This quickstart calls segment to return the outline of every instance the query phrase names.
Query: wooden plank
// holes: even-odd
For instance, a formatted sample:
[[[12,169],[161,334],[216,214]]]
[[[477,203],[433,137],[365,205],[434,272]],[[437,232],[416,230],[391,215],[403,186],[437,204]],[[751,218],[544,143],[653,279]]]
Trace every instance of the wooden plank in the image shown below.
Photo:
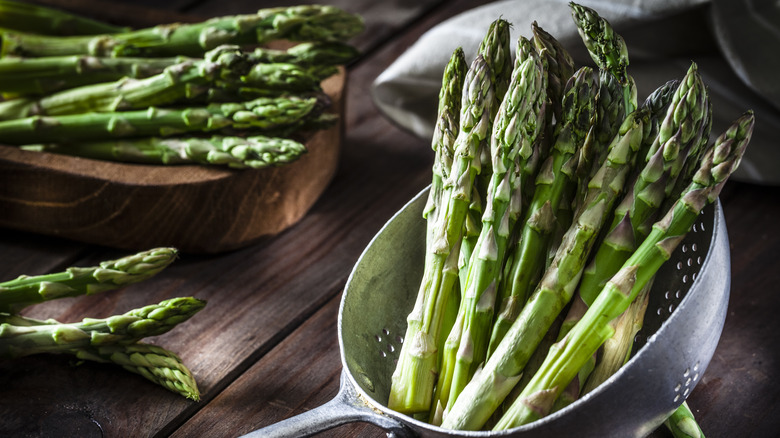
[[[333,299],[280,345],[265,356],[240,377],[225,391],[210,402],[207,411],[201,412],[170,436],[174,437],[207,436],[238,436],[279,421],[290,416],[313,409],[329,401],[338,390],[341,366],[336,331],[339,296]],[[384,432],[373,426],[361,424],[351,424],[332,429],[317,436],[328,437],[361,436],[385,436]]]

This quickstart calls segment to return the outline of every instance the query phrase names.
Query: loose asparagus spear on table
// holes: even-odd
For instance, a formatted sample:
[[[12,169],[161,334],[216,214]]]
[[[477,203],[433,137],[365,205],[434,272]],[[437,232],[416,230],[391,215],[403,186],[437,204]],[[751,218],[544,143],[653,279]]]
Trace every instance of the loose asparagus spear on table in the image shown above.
[[[62,272],[35,276],[23,275],[15,279],[0,283],[0,312],[15,313],[30,305],[59,298],[93,294],[114,289],[148,279],[163,270],[175,260],[178,253],[176,249],[163,247],[144,251],[114,260],[101,262],[98,266],[88,267],[71,267]]]
[[[177,393],[194,401],[200,400],[200,393],[196,381],[191,372],[184,364],[178,355],[159,346],[139,342],[134,344],[122,345],[111,345],[95,347],[86,347],[72,351],[78,359],[104,363],[113,363],[121,366],[126,370],[138,374],[151,381],[173,392]]]
[[[141,375],[145,378],[171,391],[196,401],[200,400],[200,393],[195,380],[191,372],[176,354],[159,346],[140,342],[126,344],[105,344],[97,346],[87,345],[60,352],[72,355],[81,361],[85,360],[102,363],[112,363],[122,366],[125,370]],[[52,319],[44,321],[8,314],[1,314],[3,323],[20,327],[29,327],[45,325],[55,326],[61,324],[57,321]]]
[[[101,319],[87,318],[77,323],[55,323],[51,321],[38,321],[16,315],[0,314],[0,357],[14,358],[43,353],[66,353],[88,346],[96,347],[118,344],[132,344],[145,337],[156,336],[167,332],[180,323],[189,319],[206,305],[205,301],[189,297],[171,299],[130,311],[124,314]],[[29,320],[27,324],[20,324],[20,320]]]
[[[10,55],[36,57],[86,54],[97,56],[143,56],[198,56],[223,44],[246,45],[256,45],[283,39],[296,42],[313,41],[345,41],[361,32],[364,27],[362,18],[333,6],[303,5],[291,7],[282,7],[262,9],[255,14],[218,17],[198,23],[175,23],[119,33],[90,36],[74,36],[56,37],[1,30],[2,42],[0,54],[5,57]]]
[[[546,415],[562,389],[566,387],[582,366],[612,334],[611,321],[625,311],[640,292],[654,276],[660,267],[668,259],[690,229],[704,207],[716,199],[727,179],[739,164],[752,133],[754,119],[753,114],[751,110],[741,117],[707,150],[691,183],[663,218],[654,224],[649,235],[606,285],[583,317],[562,340],[552,347],[540,369],[496,425],[495,430],[507,429],[529,423]]]

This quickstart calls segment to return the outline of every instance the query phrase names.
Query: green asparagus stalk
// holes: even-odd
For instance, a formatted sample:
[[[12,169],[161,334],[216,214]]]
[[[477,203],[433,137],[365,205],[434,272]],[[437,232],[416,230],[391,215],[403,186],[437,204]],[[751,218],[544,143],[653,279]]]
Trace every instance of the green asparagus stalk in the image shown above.
[[[175,248],[155,248],[117,259],[101,262],[98,266],[86,267],[69,267],[63,272],[34,276],[23,275],[15,279],[0,283],[0,312],[15,313],[30,305],[59,298],[93,294],[115,289],[130,284],[145,280],[157,274],[174,261],[178,253]]]
[[[613,30],[612,26],[593,9],[570,2],[571,13],[580,35],[592,59],[600,69],[606,70],[613,74],[624,89],[624,107],[627,114],[636,109],[636,104],[631,105],[632,95],[632,81],[626,70],[629,63],[627,47],[622,37]]]
[[[462,48],[456,48],[444,70],[439,96],[438,117],[431,144],[435,154],[432,172],[432,181],[426,206],[423,215],[427,222],[426,256],[431,259],[426,261],[426,266],[435,266],[437,256],[434,250],[434,242],[438,232],[439,216],[444,205],[442,197],[445,191],[445,183],[450,176],[454,155],[454,144],[459,132],[459,125],[464,83],[468,67]],[[454,323],[453,315],[457,310],[458,303],[457,288],[453,288],[447,296],[440,294],[435,297],[422,297],[422,299],[438,298],[438,302],[434,303],[432,307],[425,306],[432,314],[429,321],[442,321],[431,325],[438,332],[435,338],[437,342],[436,355],[444,348],[445,334],[449,331]],[[437,356],[437,369],[441,365]],[[435,288],[429,288],[424,291],[435,291]],[[415,335],[407,332],[407,336]]]
[[[589,189],[586,201],[576,215],[574,222],[564,236],[555,257],[515,322],[511,327],[477,377],[468,384],[442,424],[444,428],[475,430],[480,429],[501,403],[520,378],[520,374],[530,357],[573,294],[592,247],[616,200],[622,192],[626,178],[630,173],[634,157],[641,144],[645,111],[635,111],[628,116],[621,127],[618,135],[610,145],[607,158],[588,184]]]
[[[83,55],[74,55],[38,58],[0,58],[0,90],[8,97],[16,97],[26,95],[41,95],[89,84],[116,81],[124,77],[140,79],[161,73],[165,68],[188,60],[186,57],[142,58],[112,58]]]
[[[43,321],[32,322],[28,325],[19,326],[4,322],[0,313],[0,357],[16,358],[34,354],[67,352],[88,346],[97,347],[116,344],[132,344],[145,337],[156,336],[167,332],[180,323],[187,320],[204,307],[205,301],[187,297],[166,300],[158,304],[146,306],[123,314],[101,319],[86,318],[80,323],[47,323]],[[23,318],[18,316],[13,319]]]
[[[469,192],[463,190],[456,194],[457,198],[446,197],[451,200],[458,200],[456,207],[464,208],[460,239],[457,243],[457,258],[454,258],[455,266],[449,265],[444,275],[447,282],[453,281],[462,291],[465,284],[465,277],[459,273],[464,272],[476,244],[475,236],[479,236],[481,222],[476,214],[482,211],[483,201],[475,179],[484,168],[479,156],[481,149],[490,139],[495,105],[493,79],[490,75],[490,68],[482,55],[478,54],[475,63],[479,62],[487,72],[476,85],[480,85],[484,90],[484,97],[480,107],[480,118],[478,135],[472,136],[473,145],[470,145],[469,153],[473,153],[471,164],[474,177],[470,184]],[[443,351],[436,353],[440,360],[439,373],[429,414],[429,421],[434,424],[440,423],[443,412],[447,405],[454,369],[454,359],[460,340],[460,333],[463,323],[460,308],[463,300],[459,300],[458,306],[450,305],[445,311],[455,313],[453,323],[448,325],[449,331],[440,332],[441,339],[439,344],[443,343]],[[444,225],[440,223],[436,228],[441,230]],[[469,89],[464,88],[464,99]],[[453,183],[454,172],[449,176]]]
[[[392,380],[388,407],[398,412],[409,413],[429,412],[437,373],[437,331],[441,328],[434,326],[442,319],[429,318],[433,313],[424,309],[440,301],[445,302],[452,294],[457,282],[457,262],[464,221],[469,204],[475,178],[479,168],[477,145],[489,135],[490,117],[494,100],[489,68],[482,56],[478,55],[472,63],[465,77],[460,116],[460,130],[455,140],[453,162],[449,176],[444,182],[443,203],[437,217],[436,235],[431,237],[433,257],[426,257],[426,265],[418,296],[429,298],[417,300],[413,309],[407,318],[407,333]]]
[[[318,41],[316,42],[306,42],[300,43],[286,50],[273,49],[262,47],[255,48],[250,54],[250,58],[253,62],[272,63],[281,63],[292,64],[300,66],[314,66],[321,65],[326,66],[345,65],[357,58],[360,53],[355,47],[347,43],[339,41]]]
[[[44,6],[20,1],[6,0],[0,0],[0,28],[38,34],[59,35],[90,35],[128,32],[131,28],[114,25],[75,14]]]
[[[317,92],[318,82],[300,68],[286,64],[273,64],[273,71],[261,78],[252,73],[254,66],[245,54],[233,46],[222,46],[206,54],[203,60],[187,61],[166,68],[162,73],[143,79],[126,78],[113,82],[88,85],[67,90],[38,98],[20,98],[0,103],[0,120],[23,118],[35,115],[62,115],[89,112],[116,112],[172,104],[203,97],[211,87],[217,86],[230,89],[249,87],[263,91],[267,94],[276,95],[289,91],[311,90]]]
[[[672,183],[677,179],[681,168],[678,163],[686,161],[696,163],[695,157],[689,156],[697,153],[704,125],[702,118],[708,118],[705,86],[698,75],[694,64],[673,95],[663,118],[667,128],[662,136],[651,143],[650,148],[656,150],[644,166],[636,166],[641,169],[627,194],[615,210],[614,218],[608,232],[595,252],[595,256],[585,271],[579,288],[559,333],[559,341],[582,316],[611,276],[615,274],[649,232],[649,228],[656,219],[664,200],[678,197],[671,193]],[[622,364],[632,345],[635,327],[643,325],[641,320],[646,304],[645,300],[635,300],[626,312],[612,324],[616,334],[603,347],[601,353],[602,361],[596,366],[596,355],[592,356],[561,397],[556,402],[555,411],[576,399],[581,392],[590,390],[616,371]],[[665,100],[666,96],[659,94],[646,103],[648,110],[656,109],[655,99]],[[670,139],[665,136],[673,129],[678,130]],[[648,131],[661,129],[651,126]]]
[[[510,234],[521,213],[522,203],[518,197],[523,180],[528,181],[530,176],[521,173],[526,161],[534,156],[545,119],[546,85],[542,61],[534,50],[530,50],[526,59],[522,60],[513,73],[509,89],[499,109],[491,138],[492,172],[483,214],[481,231],[469,263],[466,284],[463,294],[461,310],[462,315],[461,340],[457,351],[448,401],[451,405],[486,356],[495,303],[496,292]],[[531,42],[521,37],[518,44],[531,47]]]
[[[441,86],[438,99],[437,121],[432,139],[432,148],[434,152],[434,161],[432,169],[432,182],[423,216],[427,220],[428,236],[427,248],[432,246],[431,240],[435,233],[436,220],[442,204],[442,194],[444,190],[444,182],[449,176],[454,154],[453,147],[459,131],[459,120],[464,81],[468,66],[463,49],[459,47],[453,52],[443,73]]]
[[[491,71],[500,70],[492,76],[496,88],[501,90],[500,95],[496,94],[496,103],[493,117],[495,121],[496,113],[512,78],[512,72],[516,70],[519,65],[530,56],[534,48],[527,39],[523,41],[518,41],[515,47],[515,65],[510,67],[511,57],[508,50],[509,46],[509,23],[504,20],[500,19],[492,23],[488,32],[480,45],[480,53],[485,57],[489,64],[497,64],[495,67],[491,66]],[[482,228],[482,218],[487,190],[490,184],[492,161],[489,140],[480,145],[480,154],[481,170],[477,177],[470,207],[466,219],[466,227],[463,238],[459,263],[461,289],[465,291],[470,260]]]
[[[577,166],[578,151],[582,146],[593,119],[595,111],[594,102],[598,90],[592,70],[583,66],[567,83],[563,103],[563,120],[557,126],[556,138],[549,156],[542,165],[536,178],[536,188],[524,217],[523,225],[511,256],[512,264],[507,270],[506,276],[499,285],[498,300],[499,310],[491,333],[488,351],[490,356],[513,322],[542,273],[544,266],[544,259],[538,255],[547,253],[553,231],[557,225],[556,216],[560,205],[571,201],[562,199],[565,195],[570,194],[576,182],[575,170]]]
[[[488,30],[480,44],[478,52],[485,60],[491,72],[490,76],[494,91],[494,101],[491,107],[491,121],[495,120],[497,112],[507,90],[514,68],[512,62],[512,52],[510,38],[510,23],[500,18],[491,23]],[[483,211],[484,207],[480,202],[485,202],[492,172],[492,161],[490,139],[488,136],[479,146],[479,151],[478,155],[481,167],[476,179],[475,186],[478,196],[472,196],[472,206],[469,218],[473,220],[472,225],[476,225],[474,232],[464,236],[463,243],[466,247],[465,252],[470,253],[474,250],[481,225],[479,213]],[[461,268],[462,272],[468,269],[467,264],[469,259],[464,259],[465,263]]]
[[[481,43],[478,51],[484,58],[491,70],[491,80],[495,89],[494,98],[496,102],[494,106],[494,116],[508,89],[513,71],[512,52],[512,45],[510,39],[510,25],[506,20],[499,18],[491,23],[487,32]]]
[[[33,116],[28,118],[0,121],[0,136],[6,144],[20,145],[55,142],[62,143],[119,138],[156,136],[167,137],[189,132],[209,132],[229,129],[238,130],[251,129],[252,134],[270,132],[289,126],[298,126],[298,122],[317,114],[323,104],[317,97],[291,97],[259,98],[250,101],[227,103],[215,103],[202,107],[180,108],[161,108],[153,107],[143,110],[103,113],[91,113],[55,116]]]
[[[97,346],[88,345],[60,352],[73,355],[81,360],[88,360],[103,363],[115,363],[136,374],[140,374],[149,380],[181,395],[196,401],[200,398],[199,390],[190,370],[186,367],[177,355],[159,346],[137,342],[129,344],[105,344]],[[45,325],[59,326],[58,320],[50,319],[44,321],[17,315],[1,313],[0,318],[3,323],[19,327],[31,327]]]
[[[224,166],[237,169],[252,168],[262,168],[281,165],[295,161],[307,151],[304,145],[292,139],[267,137],[261,135],[245,137],[215,135],[207,138],[189,137],[172,137],[166,138],[152,137],[71,143],[33,144],[20,146],[25,150],[56,153],[95,159],[132,163],[173,165],[186,164],[194,164]]]
[[[584,148],[580,151],[581,157],[578,163],[577,175],[581,179],[588,180],[605,158],[608,150],[607,146],[617,134],[620,127],[626,116],[626,106],[623,100],[623,87],[611,73],[605,70],[599,70],[599,91],[594,128],[591,142],[586,142],[587,146],[596,149],[601,153],[593,153]],[[584,189],[576,194],[575,200],[582,200],[587,188],[584,184],[579,186]],[[636,109],[636,88],[632,86],[633,90],[630,106]]]
[[[542,58],[546,60],[548,75],[548,88],[547,93],[550,99],[552,110],[556,123],[560,123],[562,119],[562,101],[566,84],[569,79],[574,73],[574,61],[566,49],[555,38],[540,27],[539,27],[535,21],[532,23],[533,41]],[[549,120],[547,125],[552,126]]]
[[[643,108],[647,108],[650,113],[650,119],[645,134],[645,138],[643,142],[643,148],[640,152],[640,157],[646,157],[650,147],[657,137],[660,129],[661,124],[665,118],[669,107],[680,85],[680,80],[676,79],[672,79],[661,85],[649,95],[641,105]]]
[[[686,401],[684,401],[680,406],[664,423],[674,438],[704,438],[704,433],[696,420]]]
[[[748,111],[717,139],[714,144],[705,154],[691,184],[683,191],[678,200],[662,219],[654,224],[652,231],[601,292],[583,317],[562,340],[552,347],[543,365],[523,391],[493,429],[507,429],[529,423],[546,415],[562,389],[566,387],[582,366],[613,333],[609,322],[624,312],[672,253],[690,229],[704,207],[715,200],[729,176],[737,168],[752,133],[754,119],[752,111]]]
[[[581,384],[580,394],[586,394],[597,387],[621,368],[630,358],[635,337],[642,328],[652,286],[652,278],[648,283],[639,293],[636,298],[622,314],[609,323],[614,334],[604,342],[599,359],[586,381]]]
[[[361,18],[333,6],[304,5],[299,6],[262,9],[253,14],[218,17],[198,23],[189,24],[175,23],[120,33],[91,36],[78,36],[58,37],[0,30],[2,38],[1,56],[14,55],[18,56],[37,57],[87,54],[97,56],[117,57],[201,56],[205,52],[224,44],[245,45],[260,45],[274,40],[305,41],[345,41],[361,32],[365,26]]]
[[[174,103],[188,97],[192,98],[203,93],[218,80],[238,80],[247,73],[252,66],[246,55],[234,46],[222,46],[207,53],[202,60],[184,62],[168,67],[161,73],[148,78],[137,80],[128,78],[113,82],[89,85],[68,90],[39,98],[21,98],[0,103],[0,120],[28,117],[37,114],[54,115],[71,114],[90,111],[107,112],[144,108],[157,105]]]
[[[89,346],[77,349],[70,352],[79,359],[103,363],[112,363],[121,366],[126,370],[140,375],[152,382],[194,401],[198,401],[201,397],[196,381],[191,372],[184,364],[178,355],[159,346],[143,343],[134,343],[127,345],[106,345],[95,347]]]
[[[628,194],[617,209],[609,231],[583,276],[578,294],[586,305],[590,305],[609,279],[614,275],[649,233],[651,224],[655,221],[663,201],[668,198],[685,161],[698,148],[705,125],[704,120],[709,118],[705,87],[694,63],[679,85],[667,110],[657,137],[651,149],[647,164],[642,169]],[[575,320],[565,323],[564,333]]]
[[[197,59],[182,56],[170,57],[99,57],[87,55],[72,55],[68,56],[51,56],[39,58],[0,58],[0,90],[8,97],[17,97],[25,95],[40,95],[91,84],[117,81],[125,77],[141,79],[162,73],[165,68],[184,62],[192,62]],[[297,66],[306,80],[323,79],[331,75],[335,66],[345,64],[358,56],[357,50],[348,44],[337,42],[324,42],[320,43],[301,43],[287,50],[279,50],[264,48],[257,48],[248,55],[248,60],[253,64],[272,64],[290,70],[289,65]],[[273,67],[257,68],[249,76],[256,76],[274,72]]]

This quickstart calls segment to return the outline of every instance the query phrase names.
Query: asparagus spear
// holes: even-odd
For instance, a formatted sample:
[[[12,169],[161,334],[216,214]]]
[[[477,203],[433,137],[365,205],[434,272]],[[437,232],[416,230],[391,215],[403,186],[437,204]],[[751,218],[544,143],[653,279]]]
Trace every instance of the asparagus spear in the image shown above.
[[[622,314],[609,323],[613,334],[602,346],[598,362],[592,361],[592,371],[587,378],[579,387],[578,394],[586,394],[597,387],[616,372],[629,360],[636,334],[642,329],[645,314],[649,300],[649,296],[653,281],[652,278],[645,287],[638,293],[637,297]]]
[[[552,110],[556,123],[560,123],[562,119],[562,101],[565,87],[567,82],[574,72],[574,62],[569,53],[553,36],[537,25],[536,20],[532,23],[533,41],[542,58],[546,60],[548,75],[548,88],[547,93],[549,97]],[[551,127],[552,123],[548,120],[548,126]]]
[[[115,363],[129,371],[143,376],[149,380],[181,395],[196,401],[200,398],[199,390],[191,372],[176,354],[158,346],[139,342],[128,344],[105,344],[97,346],[88,345],[60,352],[67,354],[71,354],[81,360],[88,360],[103,363]],[[44,321],[11,314],[0,314],[3,323],[20,327],[29,327],[45,325],[60,325],[58,321],[51,319]]]
[[[454,157],[450,173],[444,182],[443,202],[437,217],[436,234],[431,237],[433,255],[426,258],[426,266],[415,306],[407,318],[408,325],[407,332],[397,366],[393,374],[388,407],[398,412],[411,413],[427,412],[430,408],[436,376],[437,358],[436,352],[438,329],[433,323],[439,323],[425,308],[441,300],[445,302],[452,294],[457,282],[457,262],[465,215],[469,204],[475,178],[479,170],[476,147],[489,133],[491,108],[494,100],[489,68],[482,56],[478,55],[472,63],[465,77],[460,116],[460,130],[454,144]]]
[[[493,113],[494,118],[509,86],[513,70],[512,53],[512,46],[510,40],[510,25],[506,20],[499,18],[491,23],[487,32],[480,44],[478,53],[482,55],[490,68],[491,74],[491,80],[495,89],[494,96],[495,102]]]
[[[704,438],[704,434],[696,420],[686,401],[684,401],[680,406],[664,423],[672,434],[674,438]]]
[[[86,55],[72,55],[70,56],[57,56],[38,58],[20,58],[14,57],[0,58],[0,90],[8,97],[16,97],[35,94],[40,95],[94,83],[115,81],[125,77],[140,79],[161,73],[165,68],[192,59],[183,57],[139,58],[119,58],[97,57]]]
[[[152,137],[71,143],[42,144],[24,145],[20,147],[25,150],[57,153],[88,158],[132,163],[173,165],[178,164],[195,164],[225,166],[238,169],[249,168],[262,168],[281,165],[297,160],[306,150],[304,145],[291,139],[267,137],[259,135],[250,137],[224,136],[215,135],[207,138],[189,137],[172,137],[168,138]]]
[[[459,132],[459,122],[464,83],[468,67],[463,49],[459,47],[452,54],[443,74],[438,103],[438,116],[432,139],[432,145],[435,155],[432,172],[432,182],[423,216],[427,221],[426,266],[435,266],[437,256],[434,250],[434,244],[441,214],[445,204],[443,198],[445,190],[444,184],[449,178],[454,156],[454,144]],[[455,289],[447,295],[425,296],[426,292],[436,291],[436,288],[428,287],[420,290],[419,300],[438,299],[432,306],[427,306],[422,303],[418,304],[428,309],[432,314],[428,321],[441,321],[430,326],[438,331],[436,351],[441,351],[444,347],[444,333],[451,329],[453,308],[457,309],[457,295]],[[417,327],[410,324],[406,332],[407,340],[414,336],[414,331]],[[405,358],[409,351],[402,344],[401,357]],[[425,384],[430,384],[426,379]]]
[[[510,234],[521,213],[522,203],[518,197],[522,192],[519,188],[523,182],[527,182],[532,175],[524,174],[526,161],[536,154],[537,140],[544,126],[545,118],[546,86],[543,65],[535,50],[527,51],[528,56],[519,63],[513,73],[509,89],[498,111],[491,138],[492,174],[488,188],[480,235],[468,266],[466,285],[458,318],[462,320],[461,333],[450,385],[449,404],[454,402],[462,389],[486,356],[497,288]],[[531,42],[521,37],[517,45],[531,47]]]
[[[515,66],[511,66],[511,56],[509,50],[509,23],[501,18],[491,23],[489,30],[480,44],[479,52],[483,55],[491,68],[494,87],[498,90],[495,97],[496,101],[492,117],[494,121],[501,102],[504,97],[513,73],[518,65],[529,57],[534,48],[527,40],[518,42],[515,47]],[[489,141],[485,140],[479,147],[481,168],[476,181],[471,203],[466,219],[466,226],[463,238],[459,263],[461,289],[465,290],[470,260],[482,228],[481,220],[484,207],[483,203],[487,195],[487,189],[490,184],[492,160]]]
[[[481,428],[518,381],[523,368],[563,308],[571,298],[592,247],[617,198],[623,190],[625,178],[629,175],[634,157],[641,144],[645,112],[640,110],[630,114],[621,127],[618,135],[610,145],[610,150],[606,160],[588,183],[589,190],[586,201],[578,212],[572,225],[565,234],[554,259],[518,317],[479,374],[470,382],[456,402],[442,425],[446,428],[476,430]]]
[[[152,382],[157,384],[173,392],[195,401],[200,400],[200,393],[192,373],[184,364],[177,354],[158,346],[139,342],[127,345],[107,345],[96,347],[89,346],[73,350],[71,353],[79,359],[105,363],[112,363],[121,366],[126,370],[140,375]]]
[[[577,152],[581,148],[594,116],[594,98],[598,91],[592,70],[586,66],[577,71],[567,84],[563,100],[563,120],[556,127],[556,138],[549,157],[543,163],[536,180],[536,187],[528,209],[511,256],[512,264],[507,270],[506,276],[500,284],[498,295],[499,311],[494,322],[488,350],[490,356],[513,322],[540,276],[544,267],[544,260],[538,254],[546,254],[549,246],[550,238],[556,226],[556,215],[560,205],[571,200],[562,198],[572,192],[571,188],[577,182],[574,173],[577,166]]]
[[[440,210],[442,203],[441,197],[444,189],[443,185],[449,174],[453,159],[453,146],[459,130],[459,116],[465,76],[468,67],[463,49],[459,47],[453,52],[443,73],[441,86],[438,101],[437,121],[432,139],[432,148],[434,152],[434,161],[432,169],[432,182],[423,216],[427,221],[429,239],[427,243],[428,248],[432,245],[430,240],[435,233],[437,214]]]
[[[54,323],[43,321],[32,321],[26,325],[14,325],[13,322],[24,317],[15,316],[10,322],[5,322],[0,312],[0,357],[16,358],[34,354],[68,352],[88,346],[97,347],[116,344],[132,344],[145,337],[159,335],[167,332],[175,326],[191,317],[205,306],[205,301],[189,297],[171,299],[130,311],[124,314],[101,319],[86,318],[80,323]]]
[[[279,94],[289,90],[311,89],[317,84],[315,79],[299,68],[285,64],[274,64],[273,74],[264,77],[260,80],[251,73],[253,66],[247,55],[234,46],[222,46],[206,54],[204,59],[184,62],[168,67],[160,74],[138,80],[127,78],[114,82],[87,85],[37,98],[21,98],[0,103],[0,121],[39,115],[59,115],[89,112],[110,112],[137,109],[170,104],[202,97],[211,87],[218,86],[234,89],[249,87],[260,89],[269,94]]]
[[[255,62],[272,63],[282,63],[293,64],[301,66],[314,66],[321,65],[325,66],[344,65],[350,62],[359,56],[359,52],[353,45],[338,41],[318,41],[316,42],[306,42],[300,43],[286,50],[278,50],[261,47],[255,48],[251,53],[249,58]]]
[[[260,45],[274,40],[305,41],[345,41],[361,32],[364,26],[361,18],[333,6],[303,5],[299,6],[261,9],[255,14],[216,17],[199,23],[188,24],[174,23],[120,33],[91,36],[72,36],[64,37],[46,36],[0,30],[2,37],[1,56],[11,55],[35,57],[87,54],[97,56],[192,56],[196,57],[223,44],[248,45]]]
[[[514,68],[512,64],[510,34],[509,30],[510,24],[505,20],[499,18],[491,23],[480,45],[478,52],[485,60],[490,70],[490,79],[493,85],[494,93],[494,101],[491,107],[490,121],[495,120],[497,112],[507,90]],[[463,238],[463,252],[469,254],[469,258],[462,258],[461,271],[465,273],[468,268],[467,264],[481,230],[481,214],[484,208],[482,204],[485,200],[492,172],[492,162],[490,138],[486,137],[479,146],[478,156],[480,161],[480,169],[475,182],[475,190],[467,219],[472,227]]]
[[[131,28],[114,25],[49,7],[25,2],[9,0],[0,0],[0,28],[40,34],[59,35],[90,35],[127,32]]]
[[[613,334],[609,322],[624,312],[686,235],[704,207],[715,200],[729,176],[737,167],[751,136],[754,122],[753,111],[748,111],[720,136],[706,153],[691,183],[664,217],[653,225],[652,231],[601,292],[583,317],[562,340],[552,347],[544,363],[517,399],[495,426],[496,430],[512,428],[531,422],[546,415],[562,389],[569,383],[580,368],[605,340]]]
[[[99,57],[87,55],[71,55],[36,58],[0,58],[0,91],[5,92],[6,97],[16,97],[35,94],[39,95],[96,83],[117,81],[125,77],[140,79],[149,77],[160,73],[167,67],[187,61],[192,62],[197,59],[182,56],[168,57]],[[337,42],[324,42],[320,43],[301,43],[287,50],[279,50],[264,48],[257,48],[248,54],[248,61],[254,64],[275,64],[283,68],[289,65],[296,65],[309,78],[322,79],[334,73],[329,67],[345,64],[357,56],[357,50],[348,44]],[[274,69],[258,69],[249,75],[260,75]]]
[[[71,267],[62,272],[35,276],[23,275],[15,279],[0,283],[0,312],[14,313],[30,305],[59,298],[94,294],[118,288],[125,285],[145,280],[157,274],[174,261],[178,253],[175,248],[155,248],[117,259],[101,262],[98,266],[88,267]]]
[[[241,129],[251,129],[253,133],[269,132],[282,127],[293,125],[317,113],[322,105],[321,100],[316,97],[291,97],[259,98],[250,101],[227,103],[215,103],[202,107],[178,108],[164,108],[150,107],[145,110],[99,113],[90,113],[55,116],[35,116],[19,119],[0,121],[0,136],[4,143],[19,145],[54,142],[62,143],[119,138],[154,136],[166,137],[187,132],[211,132],[228,128]]]
[[[624,107],[627,114],[636,109],[636,103],[632,103],[632,96],[635,101],[635,92],[630,75],[626,72],[629,63],[627,47],[622,37],[613,30],[612,26],[593,9],[575,3],[569,2],[571,13],[580,35],[591,57],[598,67],[613,74],[618,81],[623,86],[624,94]]]

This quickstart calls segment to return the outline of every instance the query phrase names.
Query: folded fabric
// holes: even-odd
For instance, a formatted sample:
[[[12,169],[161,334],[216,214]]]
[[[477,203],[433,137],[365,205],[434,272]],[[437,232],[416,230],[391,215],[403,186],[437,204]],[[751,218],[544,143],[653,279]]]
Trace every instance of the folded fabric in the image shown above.
[[[658,86],[670,79],[682,77],[692,61],[699,65],[699,70],[710,89],[714,108],[713,139],[747,108],[755,111],[757,121],[750,147],[734,179],[765,184],[780,184],[780,172],[775,171],[780,162],[780,147],[774,137],[780,130],[780,84],[768,78],[780,69],[780,57],[772,53],[780,44],[780,6],[767,0],[658,0],[638,2],[634,0],[578,1],[598,11],[625,38],[629,51],[629,72],[636,80],[640,101]],[[512,23],[511,37],[514,42],[520,35],[530,38],[533,21],[560,41],[571,54],[577,65],[593,65],[576,29],[567,0],[503,0],[478,7],[446,20],[425,33],[374,80],[371,92],[375,104],[385,116],[421,138],[430,138],[433,132],[442,71],[453,50],[462,46],[468,60],[474,58],[480,43],[491,22],[500,17]],[[750,43],[760,47],[751,52],[744,46]],[[757,30],[752,37],[745,36],[753,27]],[[761,57],[772,59],[763,63]]]

